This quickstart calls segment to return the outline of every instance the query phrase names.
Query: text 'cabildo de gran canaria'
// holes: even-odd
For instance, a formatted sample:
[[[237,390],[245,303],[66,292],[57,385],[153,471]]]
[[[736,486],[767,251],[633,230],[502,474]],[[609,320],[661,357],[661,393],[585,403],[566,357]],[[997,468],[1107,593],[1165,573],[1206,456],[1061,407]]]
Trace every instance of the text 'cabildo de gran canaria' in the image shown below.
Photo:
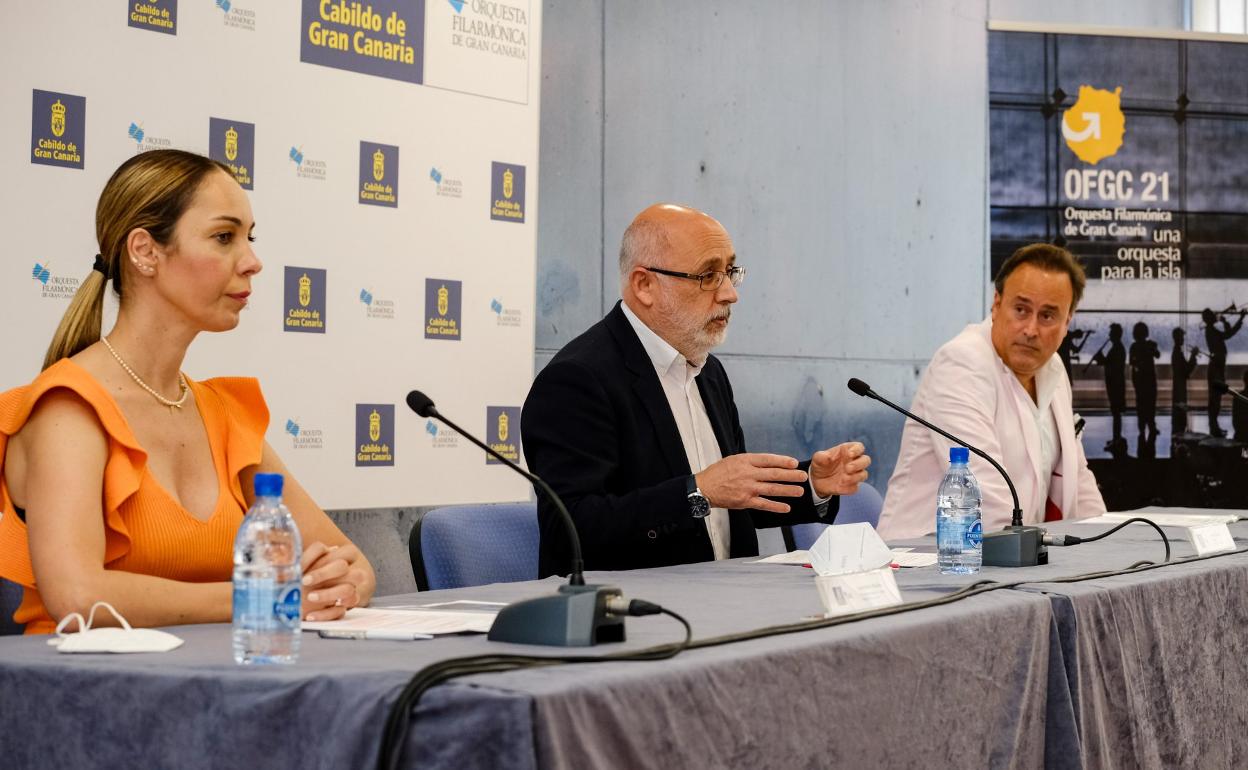
[[[406,42],[407,22],[399,18],[396,10],[384,18],[373,10],[372,6],[354,2],[322,0],[319,5],[319,20],[312,21],[308,28],[308,40],[316,46],[392,62],[398,62],[409,65],[415,63],[415,49]],[[385,40],[377,35],[384,35],[397,40]]]

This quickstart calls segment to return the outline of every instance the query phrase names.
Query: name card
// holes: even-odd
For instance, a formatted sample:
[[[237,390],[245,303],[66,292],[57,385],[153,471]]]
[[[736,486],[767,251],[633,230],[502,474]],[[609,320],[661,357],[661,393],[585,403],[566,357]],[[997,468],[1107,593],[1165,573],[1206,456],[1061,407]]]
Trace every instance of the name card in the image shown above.
[[[1236,546],[1226,523],[1214,523],[1188,528],[1190,539],[1198,555],[1204,555],[1235,550]]]
[[[902,599],[891,567],[885,567],[868,571],[830,575],[816,575],[816,584],[827,618],[901,604]]]

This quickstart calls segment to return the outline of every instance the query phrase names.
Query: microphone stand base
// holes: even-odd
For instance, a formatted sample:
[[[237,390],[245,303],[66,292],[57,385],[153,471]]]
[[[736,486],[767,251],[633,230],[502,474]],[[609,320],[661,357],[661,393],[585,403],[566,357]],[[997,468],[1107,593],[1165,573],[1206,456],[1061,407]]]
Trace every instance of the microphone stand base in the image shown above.
[[[606,604],[609,598],[623,596],[621,589],[610,586],[564,584],[555,595],[539,597],[513,603],[500,610],[488,633],[489,641],[562,647],[583,647],[605,642],[621,642],[625,640],[624,616],[608,613]]]
[[[983,566],[1018,567],[1044,565],[1048,563],[1047,547],[1041,542],[1046,530],[1033,526],[1010,526],[999,532],[986,533],[982,540],[982,562]]]

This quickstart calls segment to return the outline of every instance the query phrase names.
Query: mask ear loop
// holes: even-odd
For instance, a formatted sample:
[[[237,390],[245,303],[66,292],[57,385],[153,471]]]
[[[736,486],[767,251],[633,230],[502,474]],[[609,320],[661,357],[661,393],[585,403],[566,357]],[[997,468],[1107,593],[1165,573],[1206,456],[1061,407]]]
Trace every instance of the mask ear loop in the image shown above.
[[[84,633],[92,628],[96,610],[100,607],[106,608],[121,625],[124,630],[129,631],[133,629],[128,622],[109,602],[99,601],[93,604],[85,621],[80,613],[74,612],[64,617],[57,625],[55,631],[57,638],[49,639],[48,643],[53,646],[58,645],[67,635],[63,631],[71,621],[77,620],[79,631],[76,633]]]
[[[106,608],[121,625],[124,630],[129,631],[133,629],[128,622],[110,603],[103,601],[98,601],[91,606],[87,622],[87,629],[91,628],[96,610],[100,607]]]
[[[55,646],[59,644],[65,636],[69,636],[62,632],[71,621],[77,621],[80,633],[86,630],[85,625],[85,621],[80,613],[74,612],[60,619],[55,629],[56,638],[49,639],[47,644]]]

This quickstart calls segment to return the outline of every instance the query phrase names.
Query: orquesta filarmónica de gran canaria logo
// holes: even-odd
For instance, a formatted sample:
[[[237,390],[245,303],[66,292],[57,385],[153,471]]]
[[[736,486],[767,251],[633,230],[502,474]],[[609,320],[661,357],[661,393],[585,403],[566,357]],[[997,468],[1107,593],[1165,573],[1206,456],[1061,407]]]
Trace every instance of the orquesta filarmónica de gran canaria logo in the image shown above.
[[[1080,86],[1077,101],[1062,114],[1061,130],[1064,141],[1080,160],[1093,165],[1116,154],[1122,146],[1125,129],[1125,118],[1121,106],[1122,86],[1117,87],[1113,92],[1084,84]]]

